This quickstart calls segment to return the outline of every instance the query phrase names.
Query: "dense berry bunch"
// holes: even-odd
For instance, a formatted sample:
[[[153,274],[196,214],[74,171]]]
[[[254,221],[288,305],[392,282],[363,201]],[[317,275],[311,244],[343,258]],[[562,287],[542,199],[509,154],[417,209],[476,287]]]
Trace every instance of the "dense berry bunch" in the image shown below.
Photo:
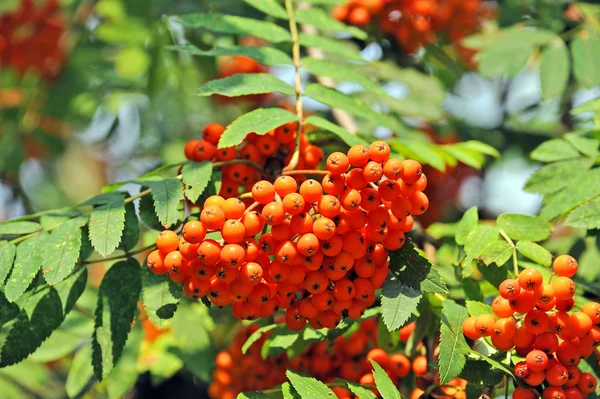
[[[377,141],[366,147],[357,144],[345,154],[337,152],[327,158],[328,172],[320,182],[309,178],[300,184],[290,176],[280,176],[272,183],[262,180],[252,186],[251,195],[255,202],[249,208],[238,198],[209,197],[203,205],[199,221],[190,221],[183,226],[181,239],[174,231],[163,231],[156,240],[157,249],[148,256],[147,265],[154,273],[167,273],[173,281],[183,283],[186,294],[194,298],[208,297],[217,307],[232,303],[232,312],[238,319],[249,320],[270,316],[278,309],[286,309],[286,323],[293,331],[303,328],[307,321],[315,328],[334,328],[343,317],[358,318],[375,300],[375,290],[381,287],[388,274],[388,251],[402,248],[406,234],[413,226],[412,215],[421,215],[428,209],[428,199],[422,192],[426,186],[426,178],[419,163],[411,160],[390,159],[390,148],[385,142]],[[209,232],[220,232],[221,241],[205,238]]]
[[[298,129],[298,124],[292,122],[281,126],[263,135],[249,134],[242,145],[238,148],[234,147],[218,148],[218,144],[225,127],[217,123],[211,123],[205,126],[202,132],[202,140],[189,140],[184,149],[186,159],[199,162],[203,161],[224,162],[240,159],[250,161],[265,167],[265,173],[271,175],[280,172],[283,167],[289,164],[293,154],[297,139]],[[222,180],[219,195],[226,199],[238,196],[239,192],[249,192],[254,184],[265,177],[254,165],[246,163],[237,163],[222,167]],[[324,156],[323,150],[317,146],[311,145],[302,129],[300,139],[300,157],[296,169],[315,168],[322,162]]]
[[[228,348],[217,355],[216,368],[213,372],[213,380],[209,388],[209,395],[215,399],[235,398],[240,392],[268,389],[286,381],[285,370],[290,369],[308,374],[326,383],[334,382],[335,377],[368,385],[375,385],[372,373],[372,367],[369,359],[373,359],[386,370],[390,378],[396,383],[410,375],[411,371],[415,376],[420,378],[427,375],[427,361],[425,356],[418,354],[412,359],[400,353],[389,354],[378,346],[377,335],[377,319],[368,319],[360,324],[359,329],[348,337],[341,336],[329,345],[325,342],[312,344],[300,355],[290,358],[284,353],[272,358],[262,359],[261,348],[271,332],[264,333],[261,338],[250,346],[246,354],[242,354],[242,346],[251,334],[260,327],[251,325],[239,331]],[[339,399],[356,398],[347,389],[339,387],[331,388]],[[458,395],[449,388],[447,396],[439,395],[436,398],[465,398],[464,391]],[[411,398],[419,398],[427,387],[423,385],[425,380],[416,382],[424,389],[416,388]],[[446,386],[456,385],[464,388],[466,381],[457,379]],[[412,323],[409,328],[402,332],[406,341],[414,329]]]
[[[594,352],[598,356],[598,346],[600,342],[600,303],[588,302],[578,311],[571,312],[574,308],[575,283],[571,280],[578,268],[577,261],[569,255],[561,255],[553,262],[554,274],[549,282],[544,284],[541,272],[534,269],[525,269],[519,274],[517,279],[507,279],[499,285],[500,296],[496,297],[491,305],[495,315],[486,314],[466,319],[463,324],[463,332],[470,340],[489,336],[494,346],[501,350],[509,351],[514,347],[518,355],[527,358],[514,366],[515,375],[531,387],[537,387],[543,392],[543,399],[572,399],[583,398],[597,388],[596,378],[591,374],[579,371],[578,367],[580,360],[590,357]],[[532,399],[539,396],[534,390],[518,388],[512,397],[516,399]]]
[[[54,79],[60,71],[66,59],[65,37],[66,33],[66,23],[60,12],[58,2],[53,0],[38,2],[31,0],[21,0],[20,7],[13,12],[0,15],[0,65],[8,65],[16,70],[21,75],[28,71],[32,70],[47,80]]]
[[[464,38],[478,30],[483,19],[488,18],[491,10],[480,0],[394,0],[386,2],[382,0],[354,0],[349,3],[337,6],[333,12],[335,18],[356,25],[367,25],[373,20],[378,20],[380,30],[394,37],[406,52],[413,53],[423,46],[434,43],[441,36],[456,44]]]

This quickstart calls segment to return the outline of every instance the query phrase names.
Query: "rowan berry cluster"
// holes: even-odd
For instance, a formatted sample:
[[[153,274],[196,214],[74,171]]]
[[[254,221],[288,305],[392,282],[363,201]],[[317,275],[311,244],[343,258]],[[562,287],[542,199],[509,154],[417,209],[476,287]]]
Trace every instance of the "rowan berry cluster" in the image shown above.
[[[324,342],[311,344],[305,351],[297,356],[290,358],[284,353],[272,358],[262,359],[261,348],[271,332],[265,332],[259,340],[252,344],[244,356],[241,348],[250,335],[258,329],[258,325],[251,325],[239,331],[227,349],[218,353],[212,381],[209,387],[209,396],[216,399],[235,398],[240,392],[269,389],[286,381],[285,370],[290,369],[308,374],[326,383],[332,383],[336,377],[368,385],[375,385],[372,373],[372,366],[369,359],[373,359],[386,371],[393,382],[398,383],[401,379],[408,378],[411,371],[418,377],[427,374],[427,361],[425,356],[419,354],[412,359],[400,353],[389,354],[378,346],[377,337],[377,319],[368,319],[361,323],[358,330],[346,338],[342,335],[330,344]],[[339,399],[351,399],[356,398],[348,389],[333,386],[332,390]],[[414,329],[413,324],[400,333],[406,341]],[[424,393],[423,389],[416,388],[411,398],[417,398]],[[457,379],[456,384],[466,385],[466,381]],[[460,399],[466,397],[452,395],[447,396]]]
[[[295,148],[298,131],[297,123],[292,122],[283,125],[263,135],[249,134],[246,138],[243,145],[238,148],[234,147],[218,148],[218,143],[225,129],[221,124],[213,123],[206,125],[202,131],[202,140],[191,140],[187,142],[184,148],[186,159],[199,162],[203,161],[224,162],[241,159],[253,162],[259,165],[271,166],[280,171],[284,166],[290,163]],[[236,163],[222,167],[222,179],[219,195],[226,199],[237,196],[241,192],[249,192],[257,181],[265,177],[256,167],[246,163]],[[296,169],[315,168],[323,161],[324,153],[320,147],[310,144],[302,129],[300,139],[300,157]]]
[[[600,304],[596,302],[589,302],[582,306],[580,311],[571,312],[574,308],[575,283],[571,279],[576,273],[578,266],[577,261],[569,255],[560,255],[553,263],[554,273],[550,282],[544,284],[542,275],[538,270],[530,268],[522,271],[516,279],[508,279],[502,282],[499,287],[500,295],[493,300],[492,307],[494,315],[486,314],[466,319],[463,324],[463,333],[469,338],[475,340],[481,337],[490,337],[493,345],[501,350],[508,351],[515,348],[517,354],[527,359],[514,365],[515,375],[531,387],[543,392],[542,399],[573,399],[584,398],[596,389],[598,383],[592,374],[579,371],[578,366],[581,359],[585,359],[595,354],[600,358],[597,347],[600,343]],[[533,399],[538,397],[538,392],[533,389],[517,388],[512,397],[516,399]]]
[[[21,75],[33,70],[46,80],[53,80],[61,70],[67,55],[64,41],[66,33],[66,21],[60,13],[58,1],[54,0],[42,2],[31,0],[21,0],[20,7],[14,11],[0,15],[0,65],[7,65],[13,68]]]
[[[320,182],[309,178],[300,184],[290,176],[282,175],[272,183],[262,180],[252,186],[251,195],[255,202],[249,208],[238,198],[209,197],[203,205],[199,221],[190,221],[183,226],[181,239],[174,231],[163,231],[156,240],[157,250],[148,255],[147,264],[154,273],[167,274],[174,282],[183,283],[186,294],[193,298],[208,297],[216,307],[232,304],[232,313],[237,318],[247,320],[271,316],[277,309],[286,309],[286,323],[291,330],[300,330],[308,321],[313,328],[334,328],[343,317],[358,318],[375,300],[375,290],[381,287],[388,274],[388,251],[400,249],[405,241],[405,235],[413,226],[413,215],[421,215],[428,209],[428,199],[424,192],[427,180],[418,161],[390,159],[390,148],[385,142],[377,141],[368,146],[356,145],[346,153],[333,152],[326,161],[328,172]],[[222,241],[205,238],[209,232],[219,232]]]
[[[381,30],[394,37],[403,49],[409,53],[413,53],[423,46],[434,43],[441,35],[453,43],[457,43],[467,36],[477,31],[483,19],[489,17],[490,11],[489,7],[480,0],[393,0],[386,3],[382,0],[354,0],[347,4],[339,5],[334,9],[333,14],[336,19],[356,25],[367,25],[373,20],[377,20]]]

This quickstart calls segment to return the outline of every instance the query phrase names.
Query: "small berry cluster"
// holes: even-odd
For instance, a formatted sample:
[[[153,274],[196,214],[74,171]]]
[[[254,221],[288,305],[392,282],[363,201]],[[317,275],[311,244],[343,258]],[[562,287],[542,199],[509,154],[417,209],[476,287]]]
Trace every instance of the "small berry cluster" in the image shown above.
[[[377,141],[368,146],[356,145],[345,154],[337,152],[330,155],[326,162],[328,170],[321,183],[310,178],[300,184],[290,176],[280,176],[273,183],[263,180],[253,185],[251,195],[255,202],[248,207],[238,198],[209,197],[203,205],[199,221],[190,221],[183,226],[181,239],[174,231],[162,231],[156,241],[157,249],[148,256],[147,265],[154,273],[167,274],[174,282],[183,283],[186,294],[193,298],[208,297],[216,307],[232,304],[232,313],[237,318],[247,320],[271,316],[277,309],[286,309],[286,323],[291,330],[300,330],[308,321],[313,328],[334,328],[343,317],[358,318],[375,300],[375,290],[381,287],[388,274],[388,251],[400,249],[413,225],[412,215],[422,215],[428,208],[428,197],[423,193],[427,180],[418,161],[390,159],[390,148],[385,142]],[[219,232],[222,242],[205,238],[210,232]]]
[[[333,11],[333,15],[336,19],[356,25],[367,25],[373,20],[378,20],[379,29],[395,38],[402,48],[408,53],[414,53],[423,46],[434,43],[440,35],[457,45],[462,39],[478,30],[482,21],[490,16],[490,8],[480,0],[394,0],[387,2],[380,0],[354,0],[346,4],[336,6]],[[458,47],[465,53],[466,49]]]
[[[284,353],[275,357],[263,359],[261,355],[261,348],[271,332],[264,333],[243,355],[242,347],[250,335],[258,329],[258,325],[251,325],[238,331],[228,348],[218,353],[216,360],[216,368],[213,372],[209,392],[210,397],[216,399],[235,398],[240,392],[269,389],[286,381],[285,370],[290,369],[308,374],[326,383],[334,382],[335,377],[368,385],[375,385],[372,373],[372,367],[369,359],[376,361],[388,374],[395,383],[409,376],[411,372],[419,378],[427,373],[427,361],[424,355],[416,355],[413,360],[401,353],[389,354],[378,346],[377,337],[377,319],[368,319],[361,323],[358,330],[346,338],[342,335],[329,345],[325,342],[311,344],[305,351],[297,356],[290,358]],[[355,399],[354,395],[343,387],[333,387],[332,390],[339,399]],[[414,323],[403,334],[406,341],[414,329]],[[412,397],[418,398],[424,391],[418,387]],[[457,379],[456,383],[464,387],[466,381]],[[448,396],[460,399],[466,397],[462,396]]]
[[[17,10],[0,15],[0,65],[8,65],[16,70],[21,76],[28,71],[33,70],[46,80],[53,80],[61,70],[67,56],[65,43],[66,27],[66,21],[60,13],[58,0],[50,0],[43,2],[38,2],[31,0],[21,0],[20,6]]]
[[[490,314],[467,318],[462,325],[463,333],[469,338],[475,340],[481,337],[489,336],[494,346],[501,350],[507,351],[515,348],[517,355],[527,358],[514,366],[515,375],[531,387],[540,387],[543,391],[543,399],[574,399],[583,398],[596,389],[597,383],[594,375],[577,370],[580,360],[590,357],[594,353],[599,356],[597,348],[600,343],[600,304],[596,302],[588,302],[580,310],[568,314],[574,307],[575,284],[570,278],[576,274],[578,266],[577,261],[569,255],[561,255],[553,261],[554,274],[549,283],[544,284],[542,275],[538,270],[530,268],[522,270],[517,279],[508,279],[502,282],[499,287],[500,296],[496,297],[492,304],[492,311],[499,319]],[[513,395],[514,399],[533,399],[538,397],[538,393],[532,389],[517,388]]]
[[[198,162],[204,161],[225,162],[241,159],[268,166],[273,165],[277,170],[289,164],[295,148],[298,128],[297,123],[289,122],[264,135],[249,134],[239,148],[233,147],[217,148],[220,139],[226,128],[216,122],[206,125],[202,131],[202,140],[189,140],[184,147],[184,153],[187,159]],[[249,192],[254,184],[265,176],[251,164],[243,163],[236,163],[222,167],[222,180],[219,195],[226,199],[238,196],[240,189],[244,192]],[[315,168],[323,161],[324,155],[322,148],[310,144],[302,130],[300,137],[300,157],[296,169]]]

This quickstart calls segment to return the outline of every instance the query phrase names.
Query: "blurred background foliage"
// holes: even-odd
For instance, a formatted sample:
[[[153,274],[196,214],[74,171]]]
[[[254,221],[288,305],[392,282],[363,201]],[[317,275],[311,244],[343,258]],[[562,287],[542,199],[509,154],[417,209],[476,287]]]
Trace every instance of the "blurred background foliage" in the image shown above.
[[[101,191],[104,185],[137,177],[160,165],[183,161],[183,145],[189,139],[198,138],[204,125],[213,121],[227,124],[252,106],[252,102],[226,102],[196,95],[202,83],[222,73],[228,58],[197,57],[167,49],[167,45],[191,43],[204,50],[232,44],[233,38],[200,30],[187,31],[170,16],[194,12],[218,12],[265,19],[260,12],[239,0],[49,0],[2,0],[0,4],[0,221],[77,203]],[[578,128],[600,138],[597,107],[573,116],[570,110],[600,97],[600,79],[588,70],[592,80],[585,85],[570,73],[564,95],[548,97],[543,93],[538,48],[514,71],[515,60],[492,54],[505,28],[518,24],[546,29],[567,42],[574,38],[574,30],[589,25],[590,34],[598,35],[600,5],[566,0],[506,0],[485,2],[496,11],[471,42],[491,59],[491,64],[468,65],[451,44],[440,42],[408,55],[395,41],[373,28],[366,40],[352,39],[351,44],[365,59],[390,65],[383,88],[397,101],[377,106],[401,115],[403,132],[394,132],[365,120],[358,123],[362,135],[388,138],[394,150],[428,164],[430,210],[422,225],[457,221],[465,210],[476,204],[485,220],[504,212],[535,214],[540,210],[542,196],[522,190],[528,176],[542,165],[527,155],[542,142]],[[168,329],[162,331],[148,321],[135,326],[115,372],[99,385],[92,376],[91,366],[83,361],[89,354],[97,285],[106,267],[102,262],[88,267],[91,284],[61,327],[25,362],[0,370],[0,397],[77,397],[93,386],[84,397],[203,397],[217,350],[225,345],[235,328],[234,321],[200,304],[182,302]],[[554,251],[579,257],[581,269],[590,271],[600,262],[597,238],[572,229],[563,229],[546,245]],[[502,156],[482,166],[486,158],[468,150],[458,151],[451,162],[431,144],[451,144],[475,139],[493,146]],[[581,50],[591,55],[594,69],[600,64],[600,40]],[[288,82],[294,81],[292,68],[271,66],[270,72]],[[441,246],[437,262],[451,266],[452,248]],[[340,82],[337,88],[344,93],[357,93],[356,83]],[[307,101],[308,112],[330,112],[323,104]],[[444,237],[443,225],[437,224],[427,231],[434,239]],[[585,277],[590,282],[598,281],[598,272],[591,271]],[[142,241],[152,243],[156,233],[146,232]],[[284,104],[291,102],[283,96],[271,100]],[[279,47],[289,53],[286,43]],[[406,146],[405,137],[414,145]]]

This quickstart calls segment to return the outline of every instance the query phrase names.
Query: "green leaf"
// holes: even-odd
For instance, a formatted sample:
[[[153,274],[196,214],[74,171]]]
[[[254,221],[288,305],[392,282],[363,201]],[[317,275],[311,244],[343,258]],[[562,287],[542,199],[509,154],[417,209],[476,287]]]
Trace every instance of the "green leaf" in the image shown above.
[[[67,315],[73,308],[78,299],[80,298],[84,291],[86,286],[88,275],[87,267],[80,267],[63,281],[55,285],[54,288],[58,293],[62,306],[64,315]]]
[[[600,61],[600,37],[595,28],[588,27],[584,30],[580,31],[578,35],[571,41],[571,54],[573,62],[573,71],[575,78],[580,85],[584,87],[593,87],[600,84],[600,72],[597,67]]]
[[[564,215],[578,206],[600,195],[600,168],[595,168],[588,171],[580,171],[575,178],[571,177],[564,189],[550,195],[545,196],[543,200],[544,205],[539,215],[547,220],[549,220]]]
[[[328,88],[317,83],[310,83],[305,89],[305,95],[334,108],[341,109],[353,115],[367,119],[394,130],[396,130],[398,124],[386,115],[381,114],[375,111],[371,106],[355,96],[346,95],[334,89]]]
[[[126,252],[132,251],[137,245],[139,241],[140,237],[140,228],[139,221],[135,209],[135,205],[131,202],[125,205],[125,218],[123,234],[122,240],[119,246],[119,248]]]
[[[422,296],[420,291],[402,283],[395,277],[388,277],[382,287],[382,296],[381,300],[382,310],[382,314],[385,324],[389,331],[393,331],[398,329],[404,325],[410,318],[417,307]]]
[[[464,147],[478,152],[482,154],[489,155],[498,159],[501,155],[496,148],[482,142],[475,140],[469,140],[460,143],[460,145]]]
[[[547,250],[538,244],[531,241],[523,240],[517,242],[516,247],[517,251],[526,257],[538,264],[546,267],[550,267],[552,263],[552,254]]]
[[[580,133],[572,132],[564,135],[563,138],[567,141],[580,152],[583,154],[593,158],[597,157],[600,153],[598,150],[600,144],[600,140],[591,137],[587,137]]]
[[[39,289],[30,291],[19,299],[20,312],[16,318],[1,328],[6,337],[2,343],[0,355],[0,368],[20,362],[37,349],[60,325],[64,318],[61,300],[56,290],[52,287],[45,285]]]
[[[178,20],[180,20],[185,28],[204,28],[215,32],[235,34],[260,38],[272,43],[287,42],[291,41],[291,37],[288,31],[273,23],[243,17],[221,14],[212,12],[209,14],[188,14],[181,17],[172,17]]]
[[[477,225],[467,236],[466,242],[464,247],[466,256],[462,264],[466,266],[470,264],[472,260],[478,258],[486,247],[494,242],[498,239],[499,231],[497,227],[483,224],[481,225]]]
[[[48,284],[54,285],[65,279],[72,271],[79,258],[82,239],[81,226],[87,222],[87,217],[79,217],[65,222],[52,232],[46,242],[44,258],[42,265],[43,274],[44,278]]]
[[[426,230],[427,234],[438,240],[447,237],[454,237],[456,233],[457,225],[459,223],[439,223],[435,222],[428,226]]]
[[[45,246],[47,240],[48,234],[44,232],[40,232],[39,234],[26,240],[17,247],[16,252],[16,257],[12,271],[4,287],[4,292],[8,301],[13,302],[22,295],[32,282],[37,275],[43,261]]]
[[[208,50],[202,50],[191,44],[183,44],[179,45],[172,45],[165,47],[168,49],[187,53],[192,55],[205,56],[210,56],[214,57],[218,56],[241,55],[253,59],[261,64],[269,66],[284,65],[289,65],[293,64],[292,58],[281,50],[274,48],[265,46],[261,47],[249,46],[236,46],[218,47]]]
[[[385,96],[388,94],[375,82],[357,70],[350,64],[345,64],[333,62],[329,60],[322,60],[309,57],[304,57],[301,61],[302,67],[311,73],[317,76],[324,76],[332,78],[339,82],[348,81],[357,83],[362,86],[365,90]]]
[[[284,399],[302,399],[301,397],[292,385],[288,382],[284,382],[281,387],[282,391],[282,395]]]
[[[581,157],[579,153],[573,146],[561,139],[553,139],[544,142],[535,149],[531,154],[532,159],[543,162],[552,162]]]
[[[578,107],[573,109],[571,109],[570,113],[574,115],[590,112],[595,112],[593,113],[600,111],[600,98],[598,98],[587,101]]]
[[[240,73],[224,78],[209,81],[199,88],[199,96],[210,96],[216,94],[228,97],[235,97],[248,95],[269,93],[276,92],[291,96],[296,93],[293,87],[270,74],[264,73]]]
[[[482,250],[478,257],[484,264],[489,265],[494,263],[498,266],[502,266],[509,260],[512,255],[513,249],[506,241],[502,240],[496,240]]]
[[[15,245],[7,241],[0,241],[0,288],[3,287],[7,277],[11,271],[16,253],[16,249]]]
[[[302,331],[291,331],[284,325],[279,326],[269,334],[270,341],[268,347],[268,356],[271,357],[276,356],[284,352],[289,348],[295,343],[302,333]]]
[[[251,346],[261,338],[263,334],[276,328],[277,326],[276,324],[272,324],[270,325],[264,326],[260,328],[250,335],[242,347],[242,353],[245,354]]]
[[[377,389],[383,399],[401,399],[401,396],[398,390],[390,378],[387,373],[377,362],[372,359],[369,359],[373,367],[373,375]]]
[[[302,398],[321,399],[330,399],[335,397],[335,394],[323,383],[312,377],[303,375],[288,369],[286,375],[293,387]]]
[[[84,389],[93,377],[93,369],[91,361],[92,353],[92,346],[90,341],[89,343],[82,347],[75,355],[71,364],[67,378],[65,387],[68,395],[71,398],[78,396]]]
[[[139,324],[133,327],[129,338],[121,356],[117,363],[110,373],[106,378],[106,388],[109,399],[122,399],[133,389],[138,378],[138,374],[136,365],[141,345],[144,335],[143,329]],[[164,363],[160,366],[166,366]]]
[[[508,271],[506,267],[489,267],[482,264],[478,264],[478,269],[485,279],[495,286],[499,286],[505,279],[509,278]]]
[[[399,279],[404,284],[423,293],[437,293],[444,294],[448,292],[447,288],[440,275],[437,269],[433,268],[432,265],[424,255],[417,251],[412,240],[408,240],[400,250],[390,252],[390,269]]]
[[[368,147],[368,143],[364,140],[356,135],[354,135],[338,125],[327,120],[321,117],[314,115],[312,115],[305,119],[305,124],[309,124],[328,131],[333,133],[342,140],[349,146],[353,146],[359,144],[364,145]]]
[[[176,310],[182,295],[182,287],[175,283],[169,278],[165,278],[165,276],[152,273],[145,264],[142,267],[142,302],[150,320],[159,328],[165,328],[167,324],[166,320],[172,318]]]
[[[467,309],[457,304],[451,300],[445,300],[443,309],[439,350],[440,351],[438,364],[439,368],[441,384],[447,383],[459,374],[465,365],[466,361],[466,354],[469,350],[469,347],[462,332],[462,323],[468,316]]]
[[[456,228],[455,240],[457,244],[463,246],[466,244],[468,235],[477,225],[479,220],[478,215],[478,208],[475,206],[467,210],[463,215]]]
[[[145,196],[140,199],[139,206],[139,214],[142,221],[150,228],[156,230],[163,230],[164,228],[161,224],[156,215],[154,208],[154,203],[151,196]]]
[[[16,235],[29,234],[41,230],[42,226],[36,222],[26,221],[9,221],[11,222],[0,223],[0,235]]]
[[[268,15],[273,17],[282,19],[287,20],[288,18],[286,10],[281,6],[277,0],[244,0],[244,2]]]
[[[171,321],[171,328],[174,335],[175,341],[169,351],[179,357],[184,363],[187,369],[195,376],[203,381],[210,381],[212,371],[215,363],[206,359],[215,359],[216,354],[213,348],[207,325],[212,322],[208,308],[200,303],[195,303],[189,304],[189,301],[185,306],[182,304]]]
[[[462,378],[467,380],[471,384],[482,387],[485,386],[494,386],[499,384],[505,376],[504,371],[496,368],[490,368],[486,362],[468,359],[460,375]]]
[[[357,397],[361,399],[376,399],[377,397],[373,392],[363,387],[357,383],[352,381],[345,381],[349,390]]]
[[[528,42],[510,41],[502,41],[477,53],[475,58],[479,63],[479,72],[483,75],[489,77],[505,76],[512,77],[524,68],[535,47]]]
[[[319,8],[297,8],[295,11],[296,20],[302,24],[311,25],[320,30],[328,32],[343,32],[348,33],[355,37],[355,38],[365,40],[368,36],[365,32],[353,26],[350,26],[336,20],[330,14]]]
[[[93,356],[92,361],[96,377],[101,380],[108,375],[120,357],[127,340],[140,292],[141,287],[140,268],[136,261],[130,259],[126,261],[119,262],[112,266],[105,275],[100,286],[97,305],[95,313],[95,328],[93,336]]]
[[[324,36],[301,33],[300,32],[299,37],[300,44],[305,47],[320,49],[327,53],[344,57],[350,60],[365,62],[357,48],[352,44],[336,39],[331,39]]]
[[[584,203],[576,208],[574,210],[567,218],[565,222],[566,225],[577,228],[594,229],[600,228],[600,197],[596,197],[596,198]]]
[[[595,162],[591,159],[582,158],[578,159],[558,162],[543,166],[532,174],[527,181],[524,188],[528,192],[544,194],[549,194],[559,191],[568,185],[570,180],[575,176],[590,169]]]
[[[502,229],[511,239],[516,240],[542,241],[548,238],[553,230],[552,225],[540,217],[534,216],[515,214],[503,214],[498,217],[497,222],[498,227]]]
[[[110,196],[110,200],[101,205],[94,208],[91,213],[89,223],[89,238],[95,250],[101,255],[105,257],[114,251],[118,246],[121,241],[122,233],[124,228],[125,218],[125,205],[122,195]]]
[[[251,392],[243,392],[239,394],[236,398],[239,399],[269,399],[269,396],[259,391],[255,391]]]
[[[144,184],[147,184],[152,191],[152,196],[154,203],[155,212],[159,220],[163,225],[168,226],[175,224],[179,219],[179,212],[177,208],[181,200],[183,200],[184,196],[182,184],[178,179],[174,178],[164,179],[161,178],[153,181],[145,181]]]
[[[235,120],[226,128],[219,141],[218,148],[224,148],[239,145],[249,133],[253,132],[259,135],[265,134],[271,130],[289,122],[299,121],[299,119],[296,115],[282,108],[258,108],[243,115]]]
[[[462,143],[458,143],[454,144],[448,144],[441,147],[448,152],[458,160],[463,163],[474,168],[479,169],[482,167],[485,162],[485,156],[481,153],[470,148],[462,145]]]
[[[542,99],[546,100],[554,98],[561,97],[566,87],[570,72],[570,62],[568,49],[565,44],[560,38],[557,38],[542,50],[540,62],[540,77],[542,92]]]
[[[477,301],[467,300],[466,303],[466,307],[470,316],[478,316],[484,314],[489,314],[493,315],[494,314],[492,309],[489,305]]]
[[[207,187],[212,175],[213,167],[212,162],[189,162],[182,168],[182,182],[186,185],[185,192],[186,197],[191,201],[195,203]]]
[[[41,363],[55,361],[65,357],[76,350],[82,344],[82,338],[74,335],[62,329],[58,329],[53,332],[48,339],[44,341],[38,349],[34,353],[30,355],[30,359]]]

